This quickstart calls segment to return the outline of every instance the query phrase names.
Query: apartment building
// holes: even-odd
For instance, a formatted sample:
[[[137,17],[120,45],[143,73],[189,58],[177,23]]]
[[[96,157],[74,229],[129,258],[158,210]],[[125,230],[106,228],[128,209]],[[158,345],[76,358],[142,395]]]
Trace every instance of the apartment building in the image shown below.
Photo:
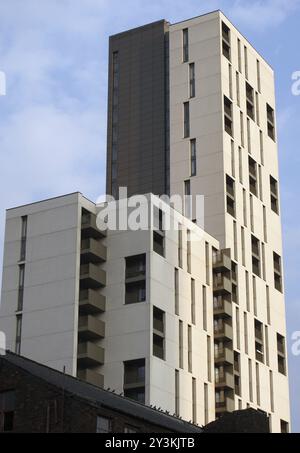
[[[205,15],[175,24],[160,21],[110,37],[107,169],[107,193],[118,197],[118,188],[126,186],[129,195],[149,193],[146,198],[155,208],[158,227],[139,230],[111,228],[104,232],[97,227],[98,206],[77,193],[13,209],[7,211],[0,330],[5,332],[9,349],[49,366],[98,385],[112,388],[142,402],[156,406],[203,425],[228,412],[251,407],[269,415],[271,432],[288,432],[290,422],[279,188],[278,156],[275,114],[274,75],[271,67],[219,10]],[[170,211],[170,218],[180,217],[181,229],[173,230],[163,228],[164,213],[155,195],[180,195],[183,203]],[[204,221],[197,221],[195,202],[187,202],[186,195],[196,199],[196,195],[204,195]]]
[[[162,183],[155,183],[156,165],[163,169],[165,190],[168,194],[193,195],[201,194],[205,196],[204,230],[219,241],[221,253],[214,251],[215,363],[216,395],[216,414],[250,406],[269,413],[272,431],[289,430],[289,403],[282,251],[274,75],[272,68],[247,40],[219,10],[208,14],[175,24],[162,21],[113,36],[110,43],[107,191],[115,194],[120,186],[129,186],[132,193],[142,193],[150,180],[154,193],[161,193]],[[193,219],[193,214],[183,203],[182,213]],[[161,143],[156,142],[159,133],[152,134],[160,124]],[[164,166],[157,159],[154,152],[158,152]],[[154,96],[158,91],[161,95],[159,100]],[[132,151],[131,143],[138,151]]]
[[[99,386],[104,386],[141,402],[158,407],[201,425],[207,424],[215,418],[213,364],[213,296],[212,249],[218,249],[218,242],[207,234],[191,221],[170,208],[171,223],[178,216],[180,229],[164,229],[164,211],[160,209],[158,198],[150,194],[145,199],[145,206],[152,206],[158,228],[135,231],[129,229],[100,231],[96,222],[97,207],[79,193],[76,193],[9,210],[7,214],[0,328],[6,335],[8,349],[31,359]]]

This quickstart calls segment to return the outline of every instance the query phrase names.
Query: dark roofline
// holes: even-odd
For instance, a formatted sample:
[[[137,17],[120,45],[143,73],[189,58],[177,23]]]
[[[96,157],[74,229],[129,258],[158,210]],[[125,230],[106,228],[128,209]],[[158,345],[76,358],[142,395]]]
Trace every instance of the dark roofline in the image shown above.
[[[3,360],[52,385],[61,389],[62,387],[67,392],[87,401],[91,405],[98,407],[104,406],[126,414],[131,414],[140,419],[145,420],[155,425],[163,427],[171,431],[197,433],[202,432],[202,428],[186,421],[177,418],[164,412],[159,411],[153,408],[106,390],[80,380],[72,376],[68,375],[26,358],[7,351],[6,355],[0,355],[0,361]]]

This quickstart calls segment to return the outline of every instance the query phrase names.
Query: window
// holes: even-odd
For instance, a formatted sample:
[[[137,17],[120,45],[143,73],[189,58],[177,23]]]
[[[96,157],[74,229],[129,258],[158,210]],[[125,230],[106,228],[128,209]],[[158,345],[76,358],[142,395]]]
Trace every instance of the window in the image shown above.
[[[251,359],[248,359],[248,363],[249,379],[249,398],[252,403],[253,401],[253,387],[252,370],[252,363]]]
[[[259,277],[260,277],[261,273],[260,254],[260,246],[259,241],[256,237],[252,235],[251,237],[252,255],[252,269],[253,273]]]
[[[140,360],[135,360],[124,362],[124,396],[140,402],[145,403],[145,359],[138,359]]]
[[[255,94],[256,113],[256,117],[257,125],[260,126],[260,117],[259,100],[259,96],[257,92]]]
[[[183,323],[180,319],[179,321],[179,368],[182,368],[183,370]]]
[[[189,325],[188,328],[188,370],[191,374],[192,372],[192,326]]]
[[[195,314],[196,308],[196,304],[195,287],[195,281],[192,277],[191,282],[191,321],[195,326],[196,318],[196,312]]]
[[[244,46],[244,56],[245,72],[245,76],[247,80],[248,78],[248,53],[247,48],[248,47]]]
[[[274,285],[277,290],[281,292],[282,292],[282,277],[281,262],[281,258],[277,253],[273,252],[273,257],[274,277]]]
[[[24,261],[26,256],[26,247],[27,229],[27,216],[23,216],[21,219],[21,244],[20,257],[20,261]]]
[[[239,72],[236,72],[236,94],[237,100],[237,104],[240,108],[240,83]]]
[[[211,337],[209,336],[207,336],[207,378],[210,383],[212,380],[212,365],[211,348]]]
[[[206,383],[204,383],[204,409],[205,413],[204,422],[206,426],[209,422],[209,406],[208,389],[208,384]]]
[[[191,219],[192,215],[192,209],[191,190],[191,184],[190,180],[186,180],[185,182],[184,180],[184,213],[187,218]]]
[[[189,102],[185,102],[184,105],[184,138],[188,138],[190,135],[190,115]]]
[[[156,307],[153,307],[153,355],[165,361],[165,312]]]
[[[254,99],[254,91],[252,87],[246,81],[246,102],[247,114],[254,122],[255,118],[255,114]]]
[[[289,433],[289,426],[288,422],[284,421],[285,420],[280,420],[281,432],[282,433]]]
[[[102,416],[98,416],[97,419],[97,424],[96,433],[108,433],[112,432],[111,428],[112,422],[111,424],[111,419]]]
[[[245,353],[248,354],[248,316],[246,312],[244,312],[244,339]]]
[[[242,71],[242,62],[241,47],[241,43],[240,39],[237,40],[238,46],[238,67],[240,74]]]
[[[179,273],[178,269],[175,269],[174,276],[174,280],[175,298],[175,314],[178,315],[179,315]]]
[[[190,273],[191,273],[191,231],[189,230],[187,230],[187,272]]]
[[[230,176],[226,175],[226,187],[227,207],[227,212],[234,217],[235,217],[235,183],[233,179]]]
[[[20,265],[19,266],[19,275],[18,294],[18,311],[22,311],[23,309],[24,290],[25,271],[25,266],[26,265],[22,264]]]
[[[250,120],[251,119],[247,118],[247,139],[248,153],[251,154],[251,129]]]
[[[260,138],[260,154],[261,164],[264,165],[264,143],[263,134],[261,130],[260,129],[260,134],[259,132]]]
[[[222,44],[223,54],[230,62],[231,56],[230,37],[230,30],[228,26],[223,22],[222,23]]]
[[[189,38],[188,29],[183,29],[182,33],[183,39],[183,62],[188,62],[189,58]]]
[[[197,422],[197,383],[195,378],[192,378],[192,405],[193,423],[196,424]]]
[[[260,62],[261,61],[257,60],[257,88],[259,93],[261,93],[261,83],[260,66]]]
[[[210,255],[209,246],[208,242],[205,242],[205,255],[206,273],[206,284],[209,285],[210,283]]]
[[[183,239],[182,225],[180,223],[178,226],[178,265],[181,269],[183,266],[183,261],[182,257],[183,249],[182,247]]]
[[[196,176],[197,170],[197,163],[196,144],[196,139],[192,139],[190,142],[190,162],[191,170],[190,168],[191,177]]]
[[[207,330],[207,290],[206,286],[203,286],[202,289],[202,293],[203,311],[203,328],[206,332]]]
[[[153,234],[153,250],[160,255],[164,257],[164,252],[165,254],[164,247],[164,234],[159,233],[161,232],[154,231]]]
[[[191,63],[190,65],[189,63],[189,80],[190,94],[190,98],[196,97],[195,96],[195,63]]]
[[[280,374],[286,375],[286,361],[285,342],[285,338],[281,335],[277,333],[277,350],[278,366],[278,370]]]
[[[240,308],[236,307],[236,317],[235,321],[236,327],[236,346],[240,351],[240,318],[239,309]]]
[[[234,142],[235,141],[231,140],[231,173],[234,178],[235,176],[235,149]]]
[[[256,196],[257,196],[257,163],[249,156],[248,162],[249,168],[249,188],[250,192]]]
[[[231,277],[232,283],[232,302],[236,303],[237,304],[239,303],[238,298],[238,285],[237,268],[237,264],[233,262],[232,263]]]
[[[264,347],[263,328],[263,324],[259,321],[256,318],[254,321],[255,341],[256,360],[262,363],[264,363]]]
[[[268,135],[274,142],[275,140],[275,125],[274,110],[271,108],[269,104],[266,105],[267,113],[267,129]]]
[[[242,151],[241,147],[238,147],[239,166],[239,180],[242,185],[243,183],[243,160]]]
[[[125,280],[125,304],[130,304],[135,303],[142,302],[146,300],[146,257],[145,253],[140,255],[132,256],[125,259],[126,263]]]
[[[229,71],[229,96],[232,100],[233,98],[233,82],[232,78],[233,80],[232,73],[232,65],[229,63],[228,67]]]
[[[14,429],[14,421],[15,403],[16,405],[15,398],[15,391],[11,390],[10,391],[0,392],[0,432],[12,432]]]
[[[271,209],[277,214],[279,214],[279,210],[278,193],[278,183],[274,177],[270,176],[270,191]]]
[[[243,148],[245,143],[244,130],[244,117],[243,112],[240,112],[240,127],[241,141],[241,145]]]
[[[180,415],[180,383],[179,374],[179,370],[175,370],[175,413],[177,417]]]
[[[270,389],[270,399],[271,411],[274,412],[274,390],[273,377],[273,373],[270,369],[269,373]]]
[[[233,137],[233,124],[232,107],[232,103],[225,95],[224,97],[224,121],[225,131]]]
[[[20,355],[21,351],[21,344],[22,326],[22,315],[17,315],[16,318],[16,337],[15,350],[16,354]]]
[[[256,363],[256,386],[257,400],[257,404],[260,405],[260,378],[259,367],[259,363]]]

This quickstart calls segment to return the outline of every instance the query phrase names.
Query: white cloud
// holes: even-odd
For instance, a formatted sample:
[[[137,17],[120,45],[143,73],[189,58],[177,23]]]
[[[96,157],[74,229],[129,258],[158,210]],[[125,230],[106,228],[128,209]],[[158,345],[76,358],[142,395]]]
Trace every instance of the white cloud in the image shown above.
[[[232,7],[230,9],[230,15],[233,19],[233,21],[238,21],[241,25],[245,25],[250,28],[254,28],[257,32],[261,31],[262,32],[269,28],[278,26],[291,14],[300,7],[300,0],[257,0],[251,1],[239,0],[235,0]]]

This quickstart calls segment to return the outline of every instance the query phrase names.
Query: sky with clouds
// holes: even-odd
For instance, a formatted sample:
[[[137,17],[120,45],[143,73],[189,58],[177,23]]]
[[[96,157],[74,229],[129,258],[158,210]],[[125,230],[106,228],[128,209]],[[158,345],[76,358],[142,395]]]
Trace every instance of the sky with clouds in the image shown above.
[[[281,198],[284,234],[285,260],[285,278],[287,294],[287,311],[289,350],[291,350],[291,334],[300,330],[300,299],[298,287],[300,263],[299,201],[300,197],[300,96],[292,96],[292,73],[300,70],[299,35],[300,11],[300,0],[153,0],[149,2],[142,0],[0,0],[0,70],[7,74],[7,95],[0,98],[0,256],[2,256],[2,244],[6,208],[78,190],[93,199],[104,193],[105,177],[108,36],[112,34],[162,18],[174,23],[184,19],[220,8],[249,40],[274,68],[276,76],[277,106],[281,179]],[[300,433],[300,357],[290,354],[291,397],[293,417],[293,430]]]

